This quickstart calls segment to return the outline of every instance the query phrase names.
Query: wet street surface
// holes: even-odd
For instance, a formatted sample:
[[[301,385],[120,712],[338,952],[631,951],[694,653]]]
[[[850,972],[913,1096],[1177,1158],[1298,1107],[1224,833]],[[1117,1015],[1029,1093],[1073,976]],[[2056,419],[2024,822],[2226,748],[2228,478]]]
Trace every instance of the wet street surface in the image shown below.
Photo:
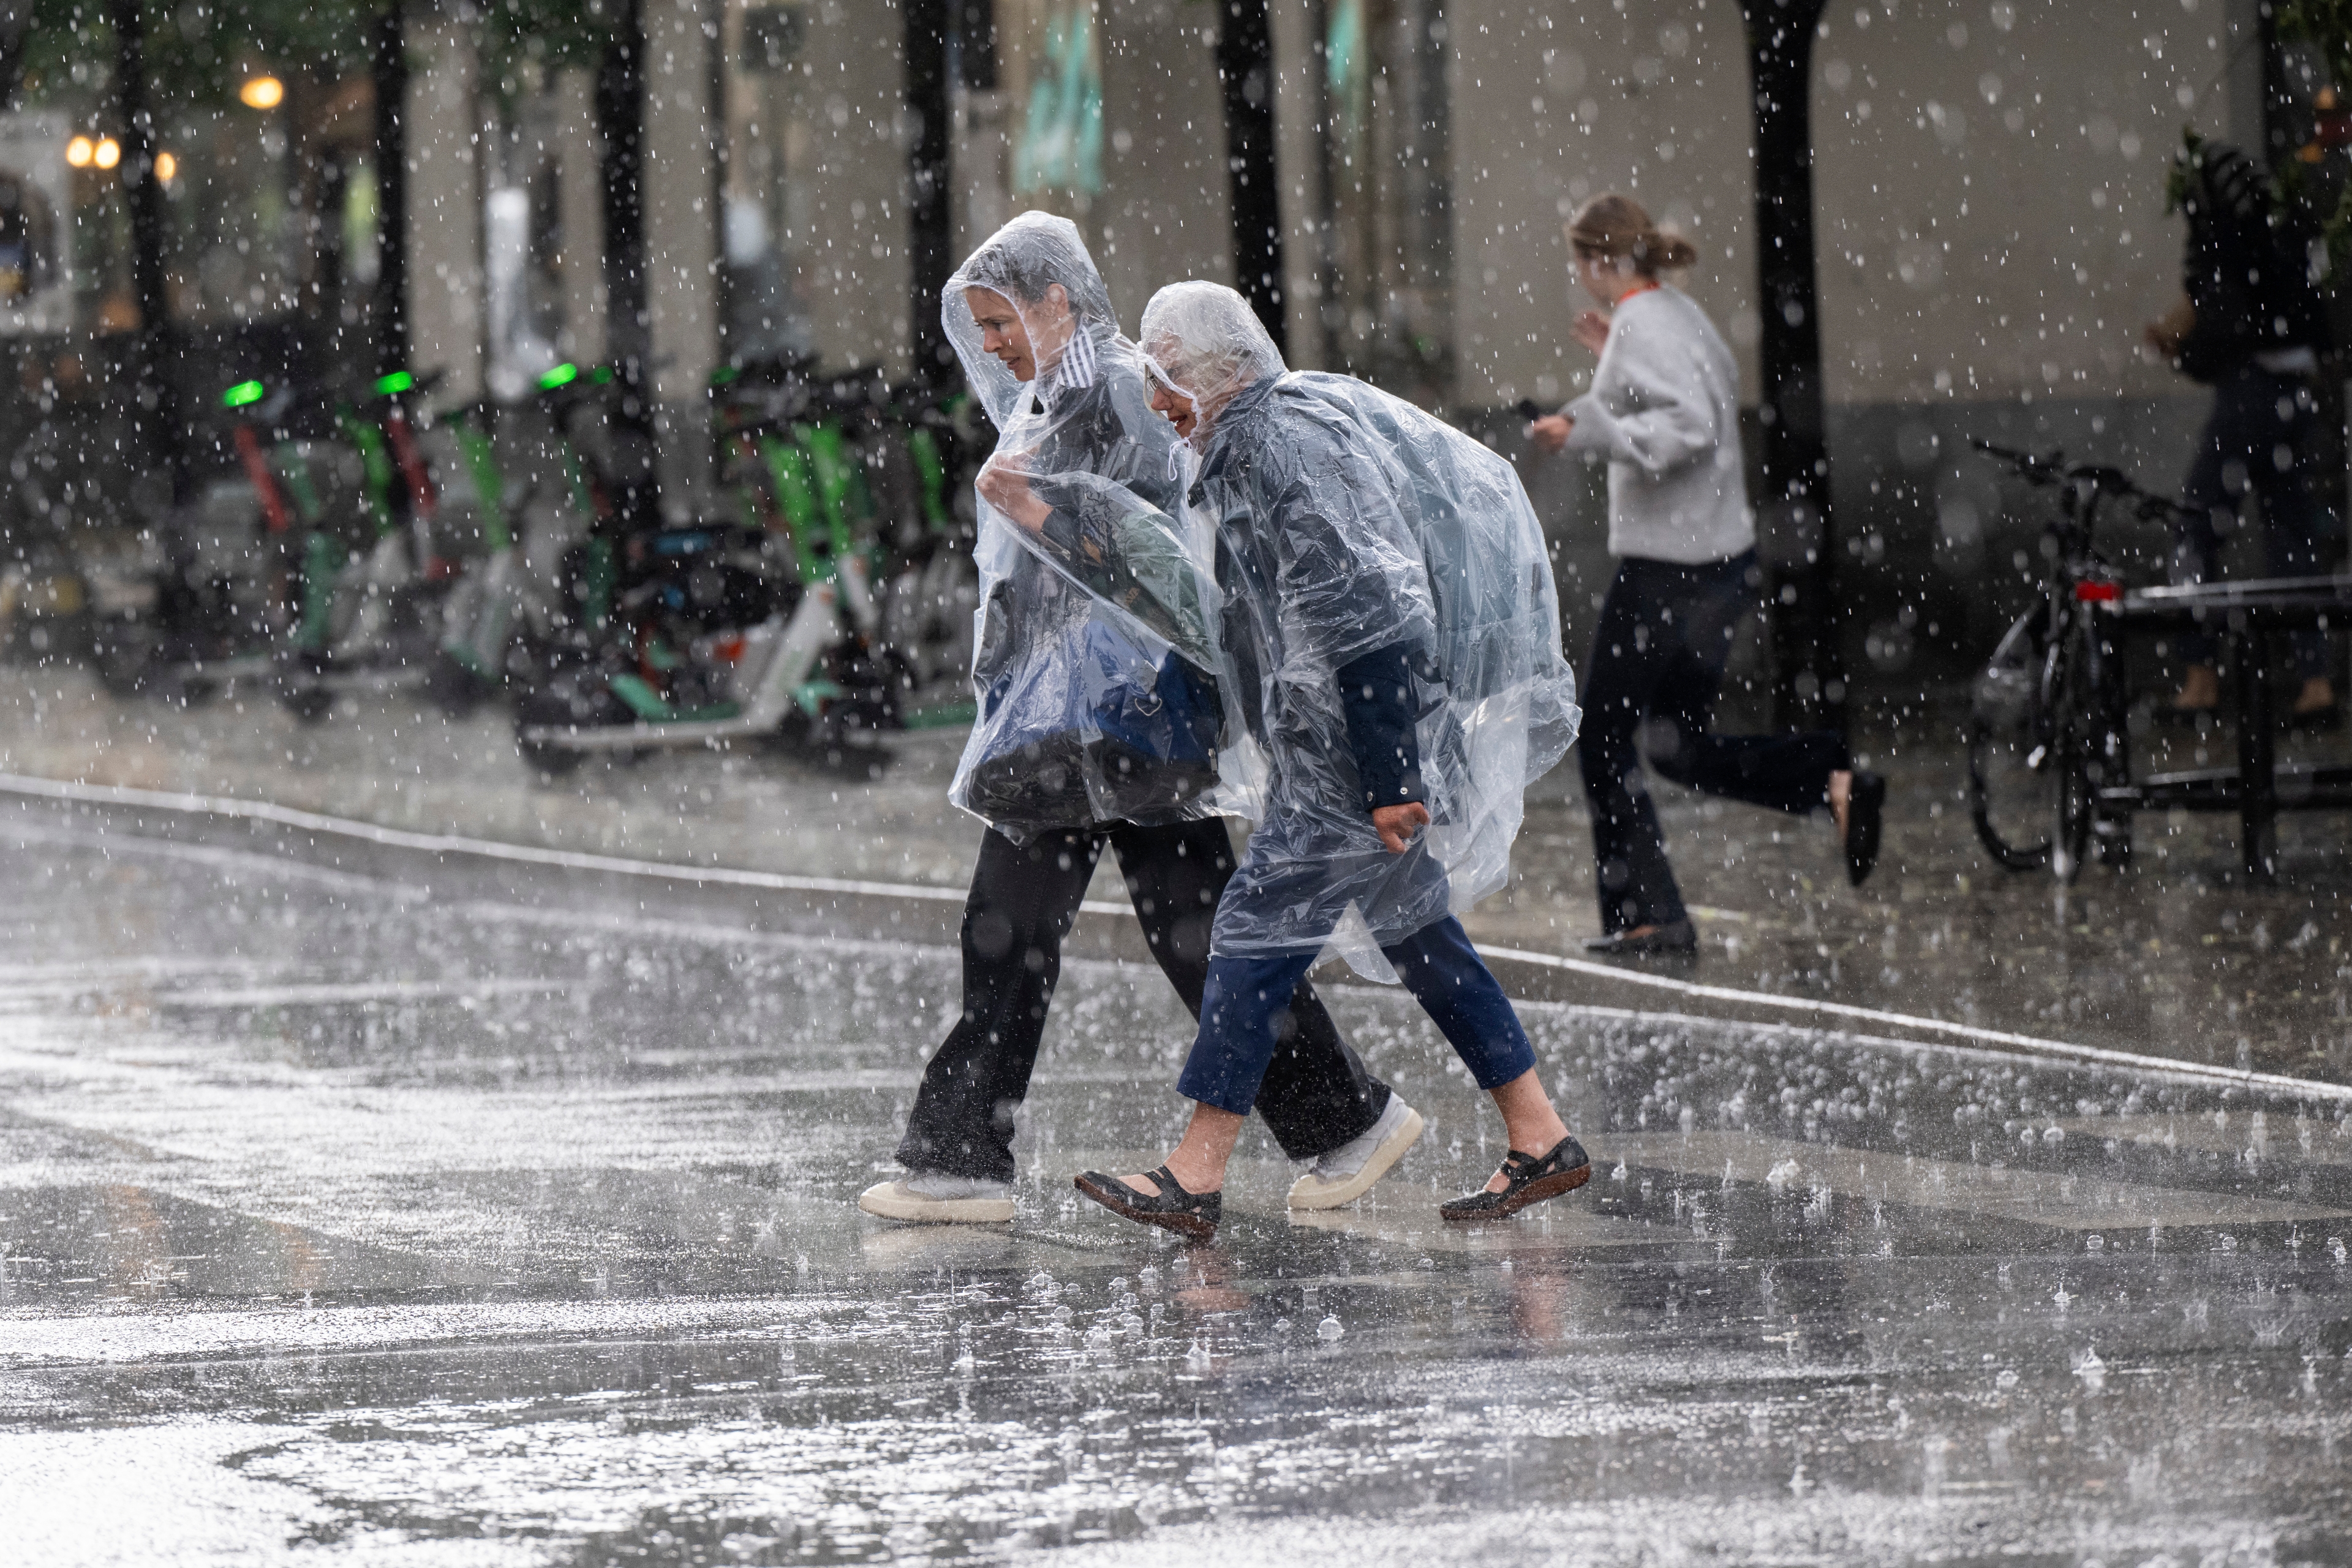
[[[1716,1016],[1563,971],[1523,1008],[1548,1082],[1596,1157],[1589,1188],[1483,1231],[1443,1226],[1436,1203],[1476,1184],[1501,1153],[1498,1123],[1408,1000],[1368,984],[1331,989],[1341,1025],[1433,1125],[1402,1166],[1355,1210],[1291,1216],[1281,1201],[1292,1173],[1253,1123],[1215,1244],[1190,1247],[1077,1202],[1072,1173],[1156,1163],[1181,1122],[1171,1079],[1190,1030],[1156,970],[1076,943],[1021,1138],[1021,1218],[1009,1229],[893,1226],[858,1215],[959,991],[950,900],[674,879],[418,848],[198,813],[60,803],[16,795],[0,803],[9,951],[0,968],[0,1449],[9,1560],[29,1563],[729,1563],[1051,1560],[1120,1563],[1796,1562],[2225,1564],[2352,1561],[2352,1094],[2331,1083],[2219,1071],[2159,1037],[2129,1043],[2184,1063],[2133,1065]],[[2263,961],[2336,983],[2311,942]],[[1695,979],[1742,983],[1712,956]]]
[[[1808,1004],[1934,1018],[1964,1029],[2352,1082],[2352,849],[2343,814],[2290,814],[2280,819],[2281,876],[2273,887],[2248,887],[2239,870],[2234,817],[2170,814],[2138,818],[2133,870],[2089,869],[2075,888],[2001,868],[1979,847],[1968,821],[1961,705],[1947,701],[1868,719],[1857,749],[1894,781],[1880,870],[1863,889],[1848,889],[1829,826],[1700,798],[1660,782],[1654,790],[1702,946],[1697,962],[1629,970],[1581,964],[1579,942],[1598,931],[1589,832],[1572,757],[1531,790],[1511,886],[1465,921],[1482,945],[1567,961],[1513,979],[1565,1001],[1762,1016],[1806,1026],[1891,1028],[1883,1017],[1812,1010]],[[492,709],[455,722],[412,698],[342,703],[325,723],[299,724],[264,692],[234,692],[193,709],[110,700],[84,672],[63,668],[0,701],[0,774],[266,802],[401,828],[610,856],[892,884],[927,890],[950,918],[967,886],[981,829],[944,798],[963,731],[904,733],[835,766],[798,751],[745,747],[724,756],[688,751],[587,767],[558,784],[537,780],[515,756],[509,716]],[[2191,767],[2233,755],[2228,728],[2195,732],[2144,728],[2136,740],[2142,770]],[[2284,737],[2282,763],[2343,761],[2352,736]],[[1752,700],[1734,695],[1723,726],[1765,725]],[[1723,1007],[1706,991],[1724,987],[1782,1000]],[[1125,895],[1107,865],[1092,896],[1122,906]],[[1995,1043],[1950,1029],[1923,1037]]]

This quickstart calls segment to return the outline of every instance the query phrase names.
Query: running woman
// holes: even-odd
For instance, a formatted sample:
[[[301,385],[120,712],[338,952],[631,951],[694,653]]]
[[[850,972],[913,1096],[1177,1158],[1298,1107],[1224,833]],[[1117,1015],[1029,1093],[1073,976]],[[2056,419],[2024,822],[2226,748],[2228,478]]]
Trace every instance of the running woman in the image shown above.
[[[1651,768],[1684,786],[1799,816],[1829,807],[1841,837],[1849,880],[1859,887],[1877,860],[1885,781],[1854,768],[1842,736],[1829,732],[1720,736],[1709,728],[1737,625],[1759,602],[1759,574],[1738,433],[1738,370],[1730,351],[1699,305],[1660,276],[1696,259],[1687,241],[1659,230],[1633,197],[1609,193],[1586,203],[1567,227],[1579,280],[1607,311],[1583,311],[1571,327],[1578,343],[1600,355],[1591,391],[1529,426],[1534,446],[1547,453],[1569,451],[1608,461],[1610,548],[1622,563],[1602,605],[1585,673],[1586,717],[1578,752],[1594,833],[1601,936],[1584,944],[1592,952],[1625,955],[1696,953],[1696,935],[1669,865],[1659,823],[1642,775],[1643,734]]]

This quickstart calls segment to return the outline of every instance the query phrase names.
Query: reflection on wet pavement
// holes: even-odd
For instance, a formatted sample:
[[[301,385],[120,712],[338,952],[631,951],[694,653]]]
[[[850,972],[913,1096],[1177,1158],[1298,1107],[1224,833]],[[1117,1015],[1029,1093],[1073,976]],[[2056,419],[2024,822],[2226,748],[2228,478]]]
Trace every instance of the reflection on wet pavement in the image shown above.
[[[1656,780],[1653,789],[1702,939],[1698,963],[1664,973],[1719,986],[1937,1017],[1977,1027],[2237,1068],[2352,1080],[2352,857],[2337,814],[2283,816],[2277,886],[2244,886],[2231,817],[2173,813],[2136,818],[2134,871],[2090,870],[2074,889],[1998,868],[1979,847],[1967,819],[1961,695],[1947,694],[1910,709],[1860,718],[1859,752],[1894,780],[1880,871],[1863,890],[1846,889],[1826,818],[1808,823],[1695,795]],[[86,674],[63,670],[0,707],[0,773],[268,802],[404,829],[669,862],[921,886],[953,907],[970,874],[980,828],[944,800],[962,733],[935,730],[889,737],[887,757],[841,769],[761,746],[591,765],[556,787],[535,781],[515,756],[509,721],[492,710],[458,721],[405,699],[343,705],[327,725],[300,725],[272,701],[235,696],[191,710],[110,700]],[[1573,767],[1563,765],[1532,788],[1511,886],[1467,921],[1483,945],[1570,955],[1596,927],[1591,839]],[[2135,738],[2144,769],[2199,766],[2227,735],[2151,729]],[[1645,1008],[1696,1005],[1654,988],[1579,973],[1562,999]],[[2284,737],[2282,763],[2342,761],[2344,736]],[[1735,690],[1720,717],[1729,730],[1767,725]],[[1126,898],[1108,860],[1092,892],[1107,907]]]
[[[1547,1076],[1597,1158],[1590,1188],[1489,1231],[1444,1226],[1433,1211],[1500,1157],[1499,1129],[1416,1011],[1391,991],[1336,987],[1334,1013],[1432,1125],[1400,1169],[1355,1210],[1293,1217],[1281,1205],[1290,1172],[1254,1127],[1212,1247],[1137,1231],[1075,1200],[1069,1173],[1164,1150],[1186,1021],[1154,970],[1082,957],[1069,963],[1022,1139],[1021,1219],[1007,1231],[889,1226],[857,1215],[959,987],[954,951],[855,921],[711,902],[701,920],[645,916],[630,891],[394,855],[323,874],[296,841],[173,842],[87,812],[12,808],[0,847],[13,899],[0,988],[0,1474],[10,1478],[9,1554],[27,1563],[345,1560],[397,1564],[1066,1561],[1124,1563],[1828,1561],[2287,1563],[2352,1558],[2352,1500],[2339,1450],[2352,1436],[2352,1095],[2326,1084],[2247,1083],[1558,1001],[1525,1010]]]

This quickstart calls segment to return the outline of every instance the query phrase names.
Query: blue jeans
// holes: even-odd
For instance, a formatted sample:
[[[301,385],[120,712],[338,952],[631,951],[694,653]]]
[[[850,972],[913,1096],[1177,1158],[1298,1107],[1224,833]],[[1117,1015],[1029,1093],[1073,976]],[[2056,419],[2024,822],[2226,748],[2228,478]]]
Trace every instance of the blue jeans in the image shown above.
[[[1301,952],[1212,957],[1200,1016],[1200,1029],[1177,1086],[1185,1098],[1240,1115],[1248,1115],[1276,1050],[1297,1032],[1289,1006],[1293,994],[1318,955],[1319,948]],[[1494,1090],[1534,1068],[1534,1051],[1506,995],[1454,918],[1449,916],[1382,951],[1401,979],[1456,1050],[1481,1089]]]
[[[2316,403],[2308,382],[2301,376],[2273,374],[2250,363],[2215,385],[2212,408],[2182,489],[2182,501],[2197,514],[2178,530],[2169,579],[2177,585],[2211,581],[2223,531],[2235,525],[2240,507],[2250,489],[2262,502],[2266,574],[2276,579],[2321,574],[2321,543],[2328,504],[2313,488],[2310,459],[2317,439]],[[2329,674],[2328,635],[2323,630],[2304,627],[2290,636],[2297,674],[2306,680]],[[2214,663],[2213,638],[2201,629],[2179,637],[2177,649],[2189,663]]]

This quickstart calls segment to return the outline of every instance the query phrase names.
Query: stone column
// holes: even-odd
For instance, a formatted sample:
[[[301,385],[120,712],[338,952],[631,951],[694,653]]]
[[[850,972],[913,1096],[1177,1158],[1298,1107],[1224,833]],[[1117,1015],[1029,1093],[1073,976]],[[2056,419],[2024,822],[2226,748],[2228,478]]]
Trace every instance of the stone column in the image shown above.
[[[414,370],[446,372],[436,398],[441,402],[470,400],[482,395],[482,195],[476,142],[478,44],[471,26],[448,16],[413,16],[406,35],[412,65],[404,125],[406,143],[410,355]]]
[[[1321,311],[1322,204],[1318,174],[1323,153],[1319,82],[1324,65],[1317,33],[1319,8],[1307,0],[1278,0],[1269,7],[1274,57],[1276,152],[1288,331],[1286,359],[1294,369],[1327,369]]]
[[[712,97],[719,12],[711,0],[646,0],[644,14],[646,48],[644,203],[653,388],[665,513],[679,521],[707,508],[711,479],[707,422],[708,381],[719,360],[719,299],[717,184],[719,123]]]
[[[1231,285],[1236,279],[1224,107],[1215,53],[1215,9],[1172,0],[1132,0],[1118,6],[1098,6],[1104,124],[1103,187],[1087,212],[1095,257],[1127,331],[1137,331],[1142,308],[1158,286],[1195,277]]]
[[[562,237],[560,268],[564,302],[562,352],[579,363],[593,363],[604,358],[607,300],[602,269],[603,220],[597,133],[593,116],[593,75],[584,69],[562,72],[552,83],[553,119],[560,142],[558,170],[558,209]]]

